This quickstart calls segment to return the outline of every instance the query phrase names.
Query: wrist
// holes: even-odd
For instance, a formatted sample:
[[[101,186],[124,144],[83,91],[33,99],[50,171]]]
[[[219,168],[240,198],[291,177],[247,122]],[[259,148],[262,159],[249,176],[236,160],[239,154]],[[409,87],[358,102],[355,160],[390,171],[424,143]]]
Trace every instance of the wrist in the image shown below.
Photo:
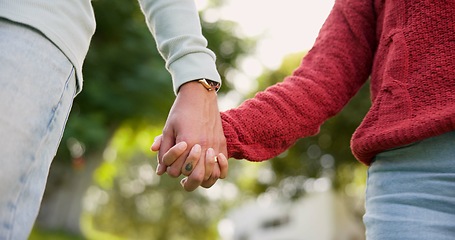
[[[201,111],[205,112],[210,111],[214,111],[218,112],[217,102],[218,103],[217,95],[215,91],[209,91],[199,83],[196,81],[191,81],[182,85],[179,90],[175,103],[178,102],[180,106],[185,106],[189,109],[194,109],[192,114],[196,114]]]
[[[182,96],[182,95],[186,96],[190,96],[193,98],[198,96],[199,97],[203,97],[208,98],[208,97],[212,98],[216,98],[217,94],[216,95],[216,91],[208,91],[202,84],[197,81],[189,81],[191,82],[184,83],[179,89],[177,96]]]

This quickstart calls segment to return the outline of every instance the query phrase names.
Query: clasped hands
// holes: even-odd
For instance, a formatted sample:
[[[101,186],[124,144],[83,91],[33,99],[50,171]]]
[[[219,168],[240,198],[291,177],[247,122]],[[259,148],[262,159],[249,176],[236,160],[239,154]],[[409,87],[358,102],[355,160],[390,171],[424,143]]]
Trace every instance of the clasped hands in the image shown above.
[[[177,177],[182,174],[188,176],[181,180],[182,187],[187,191],[193,191],[199,186],[207,188],[211,187],[219,179],[223,179],[227,176],[228,166],[228,161],[223,153],[215,154],[215,150],[212,148],[208,148],[204,155],[201,145],[195,144],[189,151],[188,155],[184,155],[188,148],[188,144],[185,142],[180,142],[172,147],[163,155],[162,159],[158,158],[157,174],[162,175],[167,172],[171,177]],[[151,148],[152,151],[160,151],[163,135],[159,135],[155,140]],[[183,159],[185,161],[178,161]]]
[[[162,134],[156,138],[151,148],[152,151],[158,151],[158,165],[156,170],[158,175],[166,173],[172,177],[177,177],[182,174],[186,176],[181,182],[183,188],[187,191],[193,191],[199,186],[207,188],[211,187],[218,179],[227,177],[228,166],[226,141],[223,131],[217,101],[217,96],[215,91],[208,91],[196,82],[189,82],[181,86],[181,87],[174,103],[171,109]]]

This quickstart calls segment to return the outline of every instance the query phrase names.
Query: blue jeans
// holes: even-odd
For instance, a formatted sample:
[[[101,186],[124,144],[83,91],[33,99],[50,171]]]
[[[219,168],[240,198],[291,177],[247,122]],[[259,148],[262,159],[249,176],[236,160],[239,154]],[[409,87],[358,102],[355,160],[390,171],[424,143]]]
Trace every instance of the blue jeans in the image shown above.
[[[395,149],[378,154],[368,171],[368,176],[366,196],[366,212],[364,220],[368,240],[414,240],[418,239],[427,240],[455,240],[455,132],[450,132],[445,134],[435,137],[400,148]]]
[[[61,51],[46,38],[35,30],[0,18],[0,240],[20,240],[27,239],[38,213],[45,187],[51,161],[55,155],[75,94],[75,78],[73,66]]]

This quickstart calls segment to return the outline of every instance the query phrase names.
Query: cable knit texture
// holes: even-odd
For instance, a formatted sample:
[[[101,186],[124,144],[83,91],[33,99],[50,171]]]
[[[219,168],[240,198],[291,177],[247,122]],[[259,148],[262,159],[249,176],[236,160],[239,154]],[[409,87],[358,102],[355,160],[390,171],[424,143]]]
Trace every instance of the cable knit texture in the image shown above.
[[[370,75],[372,105],[365,118],[352,137],[351,146],[354,156],[366,165],[370,164],[375,155],[383,151],[455,130],[455,1],[403,0],[337,0],[314,45],[291,76],[260,93],[237,108],[222,113],[223,126],[227,140],[229,157],[254,161],[262,161],[276,156],[291,146],[300,138],[317,134],[321,125],[329,118],[337,114],[356,93]]]

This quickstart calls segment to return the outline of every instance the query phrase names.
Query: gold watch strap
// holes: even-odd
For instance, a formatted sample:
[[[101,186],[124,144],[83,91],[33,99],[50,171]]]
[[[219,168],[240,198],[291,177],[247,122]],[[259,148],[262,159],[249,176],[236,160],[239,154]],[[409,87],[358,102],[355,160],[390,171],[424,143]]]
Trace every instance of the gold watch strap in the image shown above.
[[[214,91],[218,91],[220,87],[220,83],[213,81],[205,79],[199,79],[201,80],[196,80],[200,83],[209,91],[216,90]]]

